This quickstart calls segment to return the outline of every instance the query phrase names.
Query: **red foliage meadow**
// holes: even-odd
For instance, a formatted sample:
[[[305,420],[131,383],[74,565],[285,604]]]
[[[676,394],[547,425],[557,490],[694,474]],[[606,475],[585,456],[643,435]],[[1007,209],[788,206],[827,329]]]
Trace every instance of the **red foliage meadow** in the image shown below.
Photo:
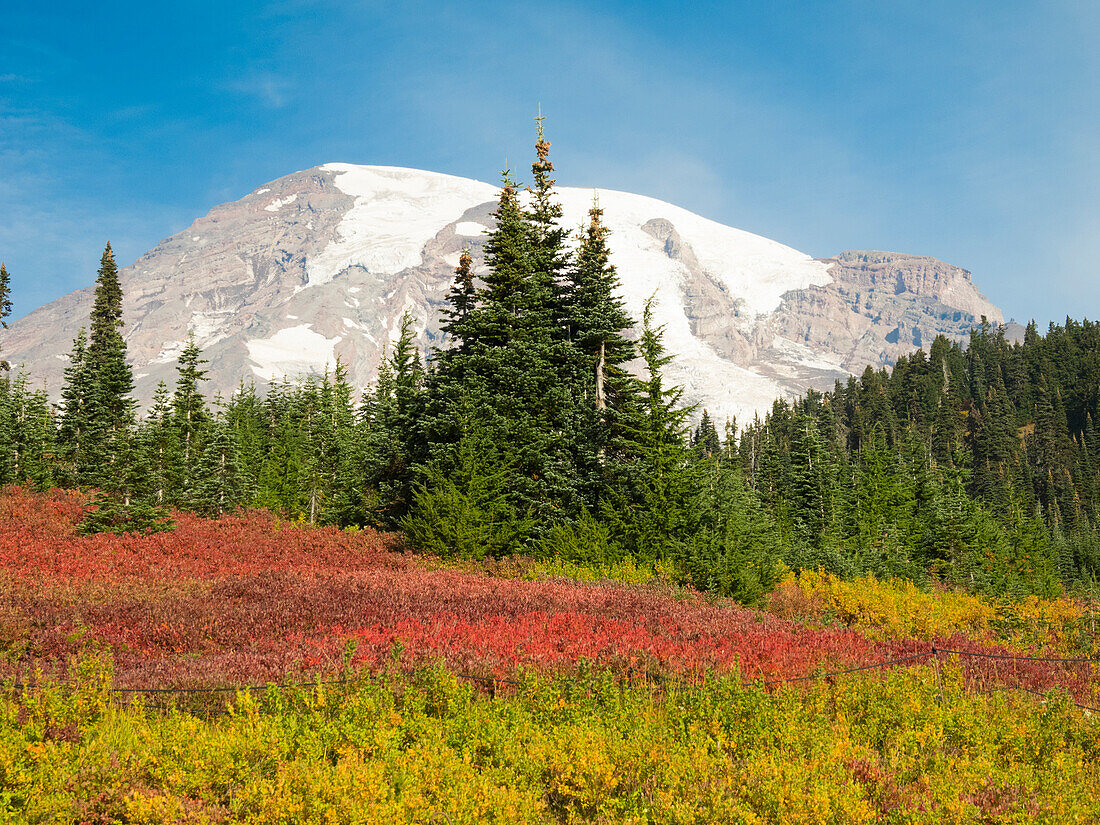
[[[374,531],[345,531],[280,522],[266,510],[212,520],[181,512],[174,513],[177,526],[173,531],[145,536],[101,534],[84,537],[76,535],[76,526],[86,510],[86,497],[78,492],[55,490],[39,496],[14,486],[0,492],[0,569],[23,581],[77,582],[94,580],[119,581],[134,578],[149,580],[216,579],[268,571],[353,570],[378,563],[389,555],[392,538]]]
[[[7,672],[37,667],[60,673],[70,656],[92,641],[112,646],[119,687],[187,687],[254,684],[337,671],[349,642],[356,646],[353,663],[373,670],[382,665],[399,643],[405,667],[438,659],[459,672],[507,677],[521,667],[570,670],[580,662],[692,676],[738,669],[745,679],[779,679],[876,662],[924,650],[916,644],[878,644],[850,629],[817,629],[726,603],[713,604],[698,595],[613,584],[584,585],[565,581],[517,581],[429,566],[431,560],[395,551],[394,537],[370,531],[351,532],[282,523],[263,511],[211,520],[179,513],[175,532],[145,536],[77,536],[74,529],[84,509],[83,498],[66,492],[35,495],[14,487],[0,493],[0,656],[7,647]],[[1045,688],[1062,682],[1048,666],[1027,683]]]

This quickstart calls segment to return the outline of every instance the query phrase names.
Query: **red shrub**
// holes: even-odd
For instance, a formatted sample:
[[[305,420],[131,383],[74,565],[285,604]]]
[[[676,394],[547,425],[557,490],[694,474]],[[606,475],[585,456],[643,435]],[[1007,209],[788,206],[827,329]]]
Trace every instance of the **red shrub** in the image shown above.
[[[454,570],[431,570],[414,556],[390,552],[391,537],[371,531],[351,532],[282,523],[263,511],[211,520],[180,513],[176,531],[148,536],[76,536],[73,529],[82,512],[82,498],[60,491],[39,497],[13,488],[0,494],[0,613],[18,637],[1,643],[22,654],[20,669],[34,664],[56,670],[89,639],[112,645],[120,686],[187,686],[273,682],[307,673],[336,671],[348,641],[357,643],[356,664],[377,669],[399,641],[406,665],[438,658],[459,671],[506,676],[520,667],[573,668],[580,660],[627,669],[670,671],[688,677],[738,669],[745,679],[779,679],[882,661],[928,650],[923,642],[874,643],[851,629],[811,629],[792,621],[729,604],[713,605],[699,597],[679,599],[664,591],[624,586],[510,580]],[[1049,664],[964,660],[960,666],[974,685],[1011,683],[1039,690],[1062,684],[1079,696],[1088,696],[1088,672]],[[964,639],[949,639],[940,645],[969,650]]]

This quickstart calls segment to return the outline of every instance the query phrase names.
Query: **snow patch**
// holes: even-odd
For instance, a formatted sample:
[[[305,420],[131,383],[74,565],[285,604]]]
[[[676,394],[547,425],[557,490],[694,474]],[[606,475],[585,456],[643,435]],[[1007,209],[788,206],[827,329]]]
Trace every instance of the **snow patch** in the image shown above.
[[[158,354],[149,361],[149,365],[156,364],[168,363],[176,361],[186,345],[187,341],[174,341],[164,344]]]
[[[343,317],[343,322],[346,327],[362,332],[366,332],[370,329],[367,325],[348,317]]]
[[[197,242],[201,241],[201,236],[192,236],[191,240],[193,241],[191,242]]]
[[[293,193],[284,198],[277,198],[264,207],[265,210],[271,212],[275,212],[287,205],[296,201],[298,196],[297,193]]]
[[[271,191],[271,189],[269,188],[262,188],[257,190],[256,190],[255,194],[258,195]]]
[[[336,362],[335,347],[341,338],[330,339],[311,329],[312,324],[303,324],[280,330],[267,339],[255,339],[245,342],[252,362],[251,368],[256,376],[268,381],[286,377],[291,378],[310,373],[318,373]]]
[[[348,267],[358,265],[373,274],[391,275],[422,263],[421,250],[443,227],[459,218],[471,206],[493,200],[498,190],[491,185],[451,175],[392,167],[354,165],[333,163],[321,168],[335,174],[334,185],[344,193],[355,197],[355,202],[336,228],[336,239],[307,263],[307,287],[329,282]]]
[[[456,234],[465,236],[478,237],[489,231],[487,227],[481,223],[469,221],[464,221],[456,224],[455,229]]]
[[[641,227],[651,219],[662,218],[672,224],[683,241],[690,246],[703,270],[727,289],[732,297],[743,300],[748,312],[759,315],[770,313],[778,307],[785,292],[833,282],[826,265],[801,252],[772,240],[707,219],[681,208],[656,199],[624,192],[565,187],[558,190],[563,210],[562,227],[571,228],[586,224],[588,211],[597,195],[604,212],[604,221],[611,231],[611,259],[621,273],[629,273],[623,280],[634,300],[631,309],[640,317],[638,297],[643,299],[657,289],[679,282],[687,273],[682,264],[667,255],[663,245]]]
[[[842,361],[839,357],[834,360],[830,360],[827,353],[820,353],[805,344],[776,335],[771,342],[771,347],[795,364],[806,368],[823,371],[835,371],[847,373]]]
[[[196,312],[192,314],[189,325],[189,331],[195,338],[196,342],[200,347],[205,348],[227,337],[227,323],[235,314],[233,310],[219,310],[215,311]]]

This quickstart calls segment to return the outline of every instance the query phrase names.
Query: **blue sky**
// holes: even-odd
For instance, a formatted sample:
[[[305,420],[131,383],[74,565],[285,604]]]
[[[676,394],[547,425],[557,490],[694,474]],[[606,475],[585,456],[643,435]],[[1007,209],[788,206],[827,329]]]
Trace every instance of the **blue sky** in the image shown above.
[[[538,3],[248,2],[16,2],[0,19],[0,255],[13,274],[17,316],[94,280],[98,257],[107,238],[124,264],[219,204],[286,173],[333,161],[411,166],[494,181],[507,158],[514,167],[530,162],[535,107],[541,102],[561,183],[647,193],[821,257],[852,247],[930,254],[972,270],[976,284],[1011,316],[1041,322],[1100,315],[1100,2],[1078,2],[739,2],[683,4],[668,2]]]

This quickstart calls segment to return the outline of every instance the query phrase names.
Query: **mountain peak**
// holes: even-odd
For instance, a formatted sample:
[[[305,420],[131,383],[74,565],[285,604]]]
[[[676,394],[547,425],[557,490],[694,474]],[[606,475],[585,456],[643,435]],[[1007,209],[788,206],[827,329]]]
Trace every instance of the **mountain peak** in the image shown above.
[[[176,358],[191,333],[209,358],[210,391],[232,392],[241,380],[262,384],[333,368],[339,357],[356,386],[368,386],[405,310],[413,314],[424,349],[440,344],[439,321],[461,249],[471,248],[477,273],[499,190],[491,184],[442,173],[397,167],[330,163],[278,178],[234,202],[218,206],[123,269],[125,331],[140,400],[149,400],[159,379],[174,382]],[[685,386],[686,400],[704,405],[716,420],[766,410],[777,396],[800,394],[810,386],[824,387],[869,363],[879,366],[941,333],[960,340],[981,315],[999,322],[1001,312],[976,291],[966,270],[921,256],[850,250],[822,261],[772,240],[712,221],[660,200],[626,192],[562,186],[557,190],[566,229],[581,227],[597,193],[628,310],[639,319],[643,302],[653,294],[672,360],[668,378]],[[0,341],[11,363],[21,363],[56,396],[70,343],[87,319],[92,293],[81,289],[20,319]]]

